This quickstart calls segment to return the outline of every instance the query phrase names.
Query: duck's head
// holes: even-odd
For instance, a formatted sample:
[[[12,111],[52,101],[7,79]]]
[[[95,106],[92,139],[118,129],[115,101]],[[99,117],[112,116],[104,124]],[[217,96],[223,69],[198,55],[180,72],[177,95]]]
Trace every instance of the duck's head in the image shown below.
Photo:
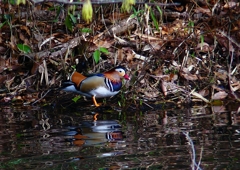
[[[122,66],[117,66],[119,67],[115,67],[113,70],[119,74],[119,76],[127,80],[131,80],[130,79],[126,72],[126,68]]]

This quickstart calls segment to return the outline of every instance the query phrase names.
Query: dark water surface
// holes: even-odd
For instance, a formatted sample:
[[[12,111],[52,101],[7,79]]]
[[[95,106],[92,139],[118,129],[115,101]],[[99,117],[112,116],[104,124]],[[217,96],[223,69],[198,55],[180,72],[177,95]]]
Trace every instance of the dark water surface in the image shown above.
[[[72,111],[67,109],[58,111],[36,107],[25,107],[1,106],[0,125],[0,169],[14,169],[18,170],[25,169],[61,169],[65,170],[78,169],[98,169],[102,170],[113,169],[175,169],[173,170],[188,169],[240,169],[240,114],[234,109],[227,109],[223,106],[207,107],[196,107],[188,109],[168,110],[155,110],[144,112],[137,111],[128,113],[111,110],[98,112],[86,111]]]

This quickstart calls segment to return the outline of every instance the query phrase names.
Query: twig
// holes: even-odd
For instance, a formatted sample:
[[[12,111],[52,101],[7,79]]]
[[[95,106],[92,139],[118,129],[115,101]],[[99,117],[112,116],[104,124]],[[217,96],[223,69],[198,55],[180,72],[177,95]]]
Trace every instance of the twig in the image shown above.
[[[35,104],[44,98],[51,90],[50,88],[43,96],[31,104],[34,105]]]

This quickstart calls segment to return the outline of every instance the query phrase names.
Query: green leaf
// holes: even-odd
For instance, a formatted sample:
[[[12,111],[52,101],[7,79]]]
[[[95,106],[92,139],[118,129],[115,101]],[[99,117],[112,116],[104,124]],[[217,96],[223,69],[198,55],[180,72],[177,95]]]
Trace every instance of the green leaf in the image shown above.
[[[160,18],[161,22],[160,20],[161,24],[163,20],[163,13],[160,7],[158,6],[155,7],[158,9],[160,16]]]
[[[202,46],[204,42],[204,36],[202,35],[200,35],[200,39]]]
[[[194,22],[190,20],[188,24],[189,27],[193,28],[194,26]]]
[[[0,28],[1,28],[5,25],[6,21],[4,21],[4,22],[0,24]]]
[[[9,0],[10,4],[15,5],[16,4],[16,0],[10,0],[10,2]]]
[[[79,95],[75,97],[71,100],[74,101],[75,103],[82,97],[80,95]]]
[[[73,23],[76,24],[77,22],[77,20],[75,16],[74,15],[69,13],[69,15]]]
[[[17,44],[18,49],[23,52],[26,53],[30,53],[31,52],[31,48],[29,46],[22,44]]]
[[[108,48],[101,47],[99,48],[100,52],[107,54],[110,52],[106,49]]]
[[[65,26],[67,27],[68,31],[69,29],[72,33],[73,27],[69,14],[66,18],[64,24],[65,22]]]
[[[6,20],[10,20],[11,19],[11,15],[7,14],[4,14],[4,19]]]
[[[100,59],[100,50],[98,48],[93,54],[93,56],[96,64],[97,63],[98,63]]]
[[[154,23],[155,28],[159,31],[159,28],[158,21],[157,21],[153,12],[151,8],[150,10],[150,15]]]
[[[54,18],[53,22],[58,22],[60,15],[63,9],[63,7],[61,6],[56,6],[55,9],[56,7],[55,11],[56,9],[56,15],[57,13],[55,20]]]
[[[93,31],[89,28],[82,28],[81,31],[83,33],[91,33]]]

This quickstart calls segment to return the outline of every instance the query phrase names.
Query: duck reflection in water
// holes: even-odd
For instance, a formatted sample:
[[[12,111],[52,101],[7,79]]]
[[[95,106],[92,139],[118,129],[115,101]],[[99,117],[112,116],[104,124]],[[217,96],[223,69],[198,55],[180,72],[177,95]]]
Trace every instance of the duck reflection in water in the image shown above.
[[[97,114],[94,115],[94,120],[92,121],[85,121],[81,122],[81,126],[79,127],[73,127],[69,128],[68,127],[69,131],[64,133],[64,135],[66,135],[68,140],[72,145],[79,146],[86,145],[84,146],[98,145],[102,145],[106,143],[107,142],[111,142],[122,141],[124,137],[123,138],[123,133],[121,130],[121,126],[117,121],[113,120],[97,120]]]

